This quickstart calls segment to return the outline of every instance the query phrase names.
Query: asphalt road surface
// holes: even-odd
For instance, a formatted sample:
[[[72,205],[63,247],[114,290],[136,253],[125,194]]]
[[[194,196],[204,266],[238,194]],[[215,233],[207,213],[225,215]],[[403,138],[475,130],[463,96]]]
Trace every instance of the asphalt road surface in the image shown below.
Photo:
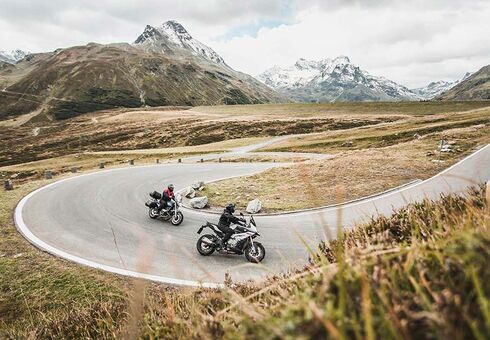
[[[245,175],[262,171],[282,164],[274,163],[224,163],[166,164],[150,166],[140,166],[96,172],[58,181],[35,191],[24,198],[15,209],[15,221],[21,233],[36,246],[53,254],[75,262],[116,273],[179,285],[197,285],[214,286],[224,281],[225,273],[229,273],[234,281],[259,280],[270,274],[283,272],[306,263],[308,256],[304,241],[314,247],[320,240],[335,237],[338,228],[348,228],[377,214],[389,215],[395,209],[425,197],[436,199],[443,193],[463,193],[469,187],[490,180],[490,144],[462,161],[430,179],[383,194],[346,204],[294,213],[256,216],[260,236],[257,240],[262,242],[266,250],[266,257],[260,265],[248,263],[244,256],[215,254],[207,257],[200,256],[196,251],[197,229],[207,220],[217,223],[218,215],[200,211],[184,210],[185,220],[178,228],[169,223],[150,219],[144,203],[150,191],[163,189],[162,185],[172,182],[178,188],[183,188],[198,180],[210,181],[232,176]]]

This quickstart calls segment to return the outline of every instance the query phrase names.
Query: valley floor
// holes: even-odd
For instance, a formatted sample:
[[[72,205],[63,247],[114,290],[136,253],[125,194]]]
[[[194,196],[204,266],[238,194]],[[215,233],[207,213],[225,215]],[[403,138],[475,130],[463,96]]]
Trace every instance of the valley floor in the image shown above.
[[[204,153],[221,152],[278,135],[304,134],[267,147],[264,151],[316,152],[336,155],[334,159],[310,160],[255,176],[214,183],[206,188],[213,207],[241,195],[237,200],[242,208],[248,199],[257,196],[263,200],[265,210],[291,209],[332,203],[368,194],[418,178],[426,178],[455,162],[490,141],[490,102],[468,103],[408,103],[308,104],[208,107],[173,110],[119,110],[91,114],[71,120],[31,122],[17,127],[0,125],[2,147],[0,154],[2,180],[14,176],[15,191],[0,191],[0,338],[211,338],[215,339],[230,338],[423,338],[482,339],[490,337],[490,272],[486,260],[490,255],[490,194],[485,188],[476,189],[465,199],[451,196],[407,207],[390,218],[380,217],[339,237],[338,241],[311,249],[311,263],[302,270],[256,284],[228,284],[220,290],[178,288],[125,278],[76,265],[39,251],[22,238],[12,223],[12,211],[21,197],[50,181],[39,180],[45,170],[53,169],[58,177],[70,176],[69,169],[74,166],[91,172],[101,160],[116,167],[131,158],[140,164]],[[437,147],[440,138],[451,142],[450,152],[438,152]]]

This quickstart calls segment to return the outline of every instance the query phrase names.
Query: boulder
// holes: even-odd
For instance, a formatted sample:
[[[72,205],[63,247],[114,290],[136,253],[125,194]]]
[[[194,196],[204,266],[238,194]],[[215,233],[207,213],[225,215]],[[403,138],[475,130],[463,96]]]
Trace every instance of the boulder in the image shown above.
[[[194,183],[193,183],[191,187],[195,190],[202,190],[203,187],[204,189],[204,182],[202,181],[198,181]]]
[[[201,197],[196,197],[191,199],[190,202],[191,207],[197,209],[201,209],[205,207],[208,203],[208,198],[205,196]]]
[[[342,147],[349,147],[353,146],[354,142],[353,144],[353,141],[347,141],[341,144]]]
[[[451,145],[445,144],[447,145],[445,145],[440,148],[440,152],[453,152],[453,149]]]
[[[195,196],[195,190],[191,187],[187,187],[184,192],[185,193],[183,193],[186,198],[194,198]]]
[[[254,214],[260,212],[262,205],[260,200],[256,198],[248,203],[246,210],[249,213]]]

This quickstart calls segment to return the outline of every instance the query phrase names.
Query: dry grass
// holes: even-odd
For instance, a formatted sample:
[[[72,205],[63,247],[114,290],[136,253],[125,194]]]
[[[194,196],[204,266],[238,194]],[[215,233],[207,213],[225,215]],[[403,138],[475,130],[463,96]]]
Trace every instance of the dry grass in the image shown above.
[[[261,142],[268,138],[246,138],[242,139],[230,140],[221,142],[206,144],[193,147],[173,147],[157,149],[126,150],[98,152],[86,152],[79,154],[75,154],[8,166],[0,167],[0,179],[8,178],[14,175],[14,180],[17,182],[29,179],[43,178],[45,170],[51,170],[54,175],[70,172],[72,168],[77,168],[77,171],[92,170],[98,168],[100,162],[103,162],[106,168],[115,167],[128,166],[129,160],[133,160],[135,165],[155,164],[157,158],[162,163],[169,160],[174,160],[191,156],[209,153],[221,153],[232,149],[238,147]]]
[[[272,169],[260,174],[210,183],[200,194],[208,196],[211,208],[220,207],[231,201],[236,203],[239,209],[245,209],[249,200],[256,198],[261,199],[264,212],[297,210],[338,203],[340,199],[336,194],[339,187],[346,188],[346,194],[341,200],[349,200],[380,192],[415,180],[429,178],[473,151],[476,147],[490,143],[490,125],[477,125],[469,127],[450,129],[441,132],[428,134],[420,138],[415,138],[389,146],[377,148],[345,151],[338,154],[333,159],[301,163],[286,167]],[[456,142],[454,153],[443,153],[435,152],[438,141],[442,138]],[[310,192],[317,192],[314,196],[310,196]],[[434,151],[433,155],[427,154]]]
[[[404,116],[419,116],[471,110],[490,106],[489,101],[473,102],[465,102],[361,102],[327,103],[301,103],[279,104],[241,105],[225,106],[227,105],[211,106],[201,106],[191,109],[190,112],[201,113],[220,116],[224,115],[238,117],[281,117],[290,116],[299,118],[312,117],[329,117],[338,116],[373,117],[381,115]]]
[[[486,338],[490,335],[489,305],[490,287],[486,284],[490,279],[489,268],[485,261],[490,254],[490,209],[484,191],[474,191],[465,199],[449,196],[436,203],[426,201],[403,209],[390,218],[381,217],[340,237],[336,242],[320,245],[310,265],[303,270],[280,277],[274,277],[259,285],[246,284],[230,285],[220,290],[200,289],[175,289],[139,281],[131,285],[119,277],[74,265],[40,252],[25,242],[12,226],[10,212],[18,199],[42,183],[32,182],[9,192],[0,192],[0,338],[119,338],[123,337],[227,339],[256,338],[323,338],[327,337],[362,338],[434,338],[449,337],[453,339]]]
[[[460,112],[455,112],[409,117],[395,121],[373,126],[366,126],[356,127],[346,130],[327,131],[320,133],[300,136],[276,143],[263,148],[262,151],[286,151],[303,152],[334,153],[354,149],[378,148],[395,144],[413,139],[414,135],[419,135],[423,136],[460,128],[471,127],[479,127],[484,130],[487,129],[490,123],[490,108],[480,108],[475,110]]]
[[[9,338],[96,337],[101,334],[108,338],[117,331],[119,321],[125,317],[125,297],[130,288],[120,277],[79,266],[53,257],[34,248],[17,232],[12,222],[12,210],[19,199],[31,191],[49,181],[33,181],[16,187],[15,191],[0,191],[0,338]]]
[[[197,107],[190,110],[184,107],[137,109],[118,109],[91,113],[75,118],[62,121],[49,121],[32,119],[28,122],[10,121],[0,125],[0,143],[5,146],[0,152],[0,165],[11,165],[36,160],[56,157],[84,151],[113,151],[125,149],[142,149],[197,145],[241,138],[276,136],[289,134],[322,133],[328,131],[356,129],[360,127],[384,123],[410,120],[452,112],[456,112],[488,107],[489,102],[438,102],[436,103],[357,103],[256,105]]]

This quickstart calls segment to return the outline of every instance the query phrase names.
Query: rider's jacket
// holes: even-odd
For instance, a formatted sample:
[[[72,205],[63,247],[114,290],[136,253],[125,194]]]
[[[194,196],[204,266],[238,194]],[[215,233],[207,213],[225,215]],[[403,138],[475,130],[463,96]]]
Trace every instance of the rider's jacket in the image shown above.
[[[162,199],[165,201],[170,201],[170,200],[175,198],[174,192],[169,190],[168,188],[165,188],[163,192]]]
[[[218,225],[221,228],[229,228],[231,223],[235,223],[235,224],[240,222],[240,219],[236,217],[232,214],[226,209],[225,209],[219,220]]]

